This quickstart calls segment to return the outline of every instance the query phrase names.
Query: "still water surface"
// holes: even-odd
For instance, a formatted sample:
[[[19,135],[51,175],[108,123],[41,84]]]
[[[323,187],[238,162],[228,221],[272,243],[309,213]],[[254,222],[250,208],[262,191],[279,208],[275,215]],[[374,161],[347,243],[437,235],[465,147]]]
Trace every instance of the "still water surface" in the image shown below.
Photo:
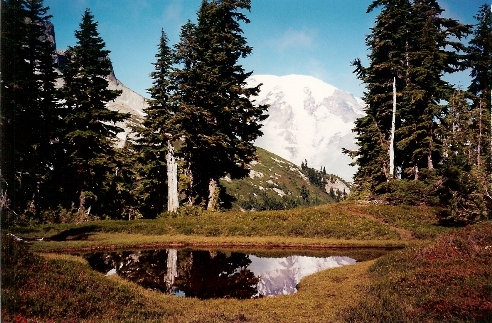
[[[325,269],[354,264],[356,259],[346,256],[324,253],[307,254],[303,252],[268,251],[248,252],[208,250],[172,249],[163,249],[159,250],[141,250],[109,252],[100,252],[84,255],[92,268],[108,275],[118,275],[141,285],[146,288],[178,296],[195,297],[202,299],[217,298],[233,298],[244,299],[260,297],[291,294],[297,292],[297,285],[303,277]],[[365,260],[369,256],[357,254],[353,257]],[[379,256],[373,255],[368,258]]]

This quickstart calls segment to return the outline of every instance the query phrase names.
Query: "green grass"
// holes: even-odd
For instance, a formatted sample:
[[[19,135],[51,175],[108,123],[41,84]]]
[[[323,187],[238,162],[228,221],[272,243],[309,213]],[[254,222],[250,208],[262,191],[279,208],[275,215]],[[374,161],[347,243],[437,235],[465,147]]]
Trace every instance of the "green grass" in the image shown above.
[[[67,240],[83,240],[95,234],[104,233],[118,233],[148,235],[176,235],[218,237],[268,237],[272,236],[290,238],[298,237],[345,240],[399,240],[403,239],[396,229],[401,228],[411,231],[417,238],[432,238],[448,229],[437,226],[437,219],[433,208],[411,207],[372,206],[351,202],[345,202],[314,207],[280,211],[244,212],[234,211],[221,213],[217,212],[208,212],[195,216],[168,216],[153,220],[113,221],[109,220],[75,224],[42,225],[33,227],[22,227],[10,228],[13,233],[29,237],[44,237],[62,241]]]
[[[431,239],[445,232],[452,231],[452,228],[448,228],[438,225],[436,215],[439,210],[433,207],[423,206],[416,207],[414,206],[401,205],[397,206],[393,205],[379,205],[364,203],[358,203],[350,202],[348,203],[341,203],[340,205],[347,205],[348,208],[354,209],[364,213],[370,214],[390,225],[403,229],[411,231],[414,237],[418,239]]]
[[[282,211],[206,213],[196,216],[166,217],[154,220],[112,221],[99,221],[80,224],[45,225],[27,228],[8,228],[11,232],[26,237],[45,237],[57,240],[20,244],[15,244],[4,236],[2,244],[2,321],[21,321],[25,318],[42,321],[102,321],[259,322],[271,321],[286,322],[369,321],[464,321],[485,320],[491,317],[492,301],[492,224],[483,223],[464,229],[443,228],[437,225],[436,210],[432,208],[378,205],[354,202]],[[77,257],[55,254],[40,256],[31,251],[60,251],[64,249],[104,249],[134,247],[157,247],[167,245],[191,245],[200,247],[289,248],[365,247],[408,246],[403,251],[395,251],[377,260],[321,272],[303,279],[298,293],[287,296],[254,300],[211,300],[183,299],[148,291],[134,284],[115,277],[110,278],[91,270],[85,261]],[[411,232],[411,238],[401,233]]]

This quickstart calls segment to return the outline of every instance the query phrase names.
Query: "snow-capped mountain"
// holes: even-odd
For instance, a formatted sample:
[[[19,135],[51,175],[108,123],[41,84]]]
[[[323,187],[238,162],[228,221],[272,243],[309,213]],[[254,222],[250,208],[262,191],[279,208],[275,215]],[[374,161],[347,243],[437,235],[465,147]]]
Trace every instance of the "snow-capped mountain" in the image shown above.
[[[299,165],[306,159],[309,166],[315,168],[326,167],[326,172],[338,175],[347,180],[351,179],[356,170],[355,167],[349,166],[351,159],[342,153],[342,148],[355,149],[354,135],[351,131],[357,118],[363,115],[363,102],[352,95],[311,76],[297,75],[276,76],[272,75],[253,75],[248,80],[248,85],[253,86],[262,83],[259,94],[255,99],[257,104],[269,104],[268,117],[263,124],[263,136],[258,139],[255,144],[282,157]]]

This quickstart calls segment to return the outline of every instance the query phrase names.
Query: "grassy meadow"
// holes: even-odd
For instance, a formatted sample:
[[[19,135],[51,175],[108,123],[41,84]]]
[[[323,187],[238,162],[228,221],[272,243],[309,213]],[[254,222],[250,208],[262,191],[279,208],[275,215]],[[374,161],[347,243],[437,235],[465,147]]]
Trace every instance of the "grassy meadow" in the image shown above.
[[[438,226],[435,208],[380,205],[355,202],[333,204],[287,211],[199,213],[164,216],[155,220],[109,221],[10,228],[10,232],[30,242],[19,243],[2,232],[2,322],[29,320],[40,321],[150,321],[181,322],[242,322],[425,321],[488,321],[492,315],[492,223],[480,223],[464,228],[449,228]],[[405,247],[374,260],[360,262],[354,265],[323,271],[303,279],[296,294],[278,297],[247,300],[178,298],[147,290],[135,284],[113,276],[107,277],[92,270],[84,259],[66,254],[69,250],[94,250],[138,247],[174,246],[271,248]]]

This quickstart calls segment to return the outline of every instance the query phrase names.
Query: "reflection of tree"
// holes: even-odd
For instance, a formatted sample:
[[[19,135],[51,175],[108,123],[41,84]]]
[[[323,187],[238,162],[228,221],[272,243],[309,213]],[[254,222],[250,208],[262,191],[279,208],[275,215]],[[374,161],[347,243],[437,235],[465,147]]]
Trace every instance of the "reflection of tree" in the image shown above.
[[[231,253],[229,256],[222,252],[194,251],[190,260],[184,270],[181,278],[175,282],[179,285],[179,289],[185,292],[186,296],[196,297],[204,299],[209,298],[236,298],[243,299],[250,298],[257,293],[257,288],[258,278],[247,267],[251,262],[248,255],[241,253]]]
[[[178,257],[176,249],[168,249],[167,252],[167,271],[165,277],[166,285],[168,290],[171,290],[174,285],[176,277],[178,276],[177,267],[177,261]]]
[[[146,288],[168,293],[173,293],[179,290],[184,292],[186,296],[202,298],[233,298],[246,299],[257,295],[257,286],[259,279],[247,268],[251,263],[249,256],[243,253],[231,253],[182,250],[168,249],[170,250],[147,250],[135,252],[130,251],[105,253],[99,252],[85,256],[91,267],[101,272],[108,273],[113,271],[123,278],[130,280]]]
[[[117,274],[122,277],[137,283],[146,288],[166,292],[170,291],[166,283],[167,265],[167,250],[147,250],[145,251],[133,252],[127,251],[123,252],[99,253],[92,254],[86,257],[92,268],[102,272],[108,272],[112,269],[115,269]]]

